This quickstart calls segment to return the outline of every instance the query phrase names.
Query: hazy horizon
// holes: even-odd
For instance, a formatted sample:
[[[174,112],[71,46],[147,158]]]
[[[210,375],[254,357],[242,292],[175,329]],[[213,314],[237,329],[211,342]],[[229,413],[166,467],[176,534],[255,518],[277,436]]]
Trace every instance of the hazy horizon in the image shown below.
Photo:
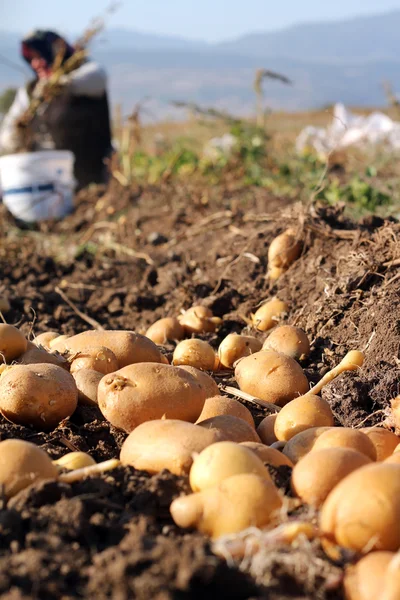
[[[221,42],[255,32],[280,30],[298,24],[347,20],[353,18],[386,13],[400,9],[400,0],[364,0],[361,8],[358,0],[338,0],[333,4],[322,4],[317,0],[305,0],[300,4],[295,0],[283,0],[279,3],[272,4],[266,0],[228,0],[203,0],[201,7],[193,0],[150,0],[139,5],[135,2],[125,0],[114,13],[106,17],[106,28],[133,30],[140,33],[179,37],[201,42]],[[71,0],[67,3],[49,3],[45,0],[2,0],[0,12],[1,20],[0,30],[23,34],[34,28],[54,28],[66,34],[78,33],[87,27],[92,19],[103,14],[111,3],[97,0]]]

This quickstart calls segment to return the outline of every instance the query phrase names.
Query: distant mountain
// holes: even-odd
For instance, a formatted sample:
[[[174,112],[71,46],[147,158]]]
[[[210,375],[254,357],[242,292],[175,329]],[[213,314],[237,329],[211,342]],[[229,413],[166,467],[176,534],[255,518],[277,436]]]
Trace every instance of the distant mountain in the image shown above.
[[[147,33],[121,28],[116,28],[105,30],[93,44],[93,49],[102,48],[107,48],[114,49],[118,48],[129,49],[134,49],[143,51],[148,50],[158,50],[162,49],[183,50],[189,49],[196,50],[207,48],[208,44],[203,41],[194,41],[179,37]]]
[[[303,24],[297,25],[277,31],[252,33],[231,41],[221,43],[217,45],[218,50],[230,53],[261,57],[281,56],[323,62],[365,61],[372,59],[398,59],[399,52],[400,9],[389,13],[355,18],[340,21]]]
[[[264,86],[267,105],[274,109],[291,110],[314,108],[340,101],[349,105],[374,106],[386,103],[381,83],[387,79],[400,89],[400,57],[398,35],[400,28],[400,10],[388,14],[329,23],[299,25],[280,31],[251,34],[230,42],[212,44],[180,38],[142,33],[121,28],[107,30],[94,41],[91,50],[92,57],[104,64],[109,74],[110,94],[113,102],[123,103],[125,113],[130,111],[135,103],[146,97],[150,97],[150,114],[155,118],[177,115],[170,105],[171,100],[194,102],[207,106],[213,106],[243,115],[254,111],[254,94],[252,86],[256,69],[262,67],[282,72],[294,81],[292,87],[273,81],[266,81]],[[6,87],[19,85],[30,76],[28,68],[18,56],[19,34],[0,31],[0,91]],[[78,36],[68,36],[72,40]]]

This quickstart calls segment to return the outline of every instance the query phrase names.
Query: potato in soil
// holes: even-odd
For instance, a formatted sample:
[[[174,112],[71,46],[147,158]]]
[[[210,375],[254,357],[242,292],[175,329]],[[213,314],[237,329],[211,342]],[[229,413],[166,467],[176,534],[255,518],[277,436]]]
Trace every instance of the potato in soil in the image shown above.
[[[270,402],[279,406],[283,406],[298,396],[305,395],[308,391],[309,387],[307,378],[299,364],[293,359],[283,354],[269,350],[263,350],[240,360],[235,369],[235,377],[241,390],[265,401]]]
[[[118,362],[119,369],[131,364],[143,362],[166,363],[167,361],[155,344],[151,340],[144,336],[131,331],[120,331],[116,330],[100,331],[90,330],[59,341],[55,340],[51,345],[51,351],[57,350],[61,353],[68,352],[70,355],[81,351],[88,347],[99,346],[103,346],[110,349],[114,354]]]
[[[36,481],[46,479],[56,479],[58,475],[57,467],[53,463],[48,455],[36,445],[29,442],[17,439],[10,439],[0,442],[0,485],[6,498],[10,498],[26,487],[32,484]]]
[[[9,363],[21,356],[27,349],[28,342],[21,332],[15,327],[11,325],[0,323],[0,357],[3,357],[6,362]]]
[[[188,473],[193,461],[193,457],[205,448],[221,439],[218,431],[213,429],[209,430],[201,428],[194,424],[174,419],[146,421],[134,429],[127,438],[122,446],[120,457],[122,464],[132,466],[137,469],[144,470],[153,474],[166,469],[177,475],[183,475]]]
[[[113,425],[129,433],[136,427],[146,421],[163,418],[176,419],[192,422],[196,421],[202,410],[206,397],[206,391],[190,373],[181,368],[168,365],[152,363],[140,363],[130,365],[113,373],[104,376],[100,382],[98,390],[98,401],[99,407],[106,419]]]
[[[48,431],[54,428],[64,419],[72,415],[76,408],[78,399],[78,391],[72,375],[60,367],[52,364],[34,364],[30,365],[14,365],[0,377],[0,410],[4,417],[14,423],[27,426],[32,426],[40,430]]]

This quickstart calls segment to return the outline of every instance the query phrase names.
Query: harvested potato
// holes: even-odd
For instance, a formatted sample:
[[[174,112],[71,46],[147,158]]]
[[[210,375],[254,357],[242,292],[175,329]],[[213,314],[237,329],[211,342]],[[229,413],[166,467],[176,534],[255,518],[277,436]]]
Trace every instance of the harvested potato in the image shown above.
[[[39,480],[50,479],[56,479],[58,475],[58,470],[46,453],[34,444],[22,440],[14,439],[9,439],[0,442],[0,485],[6,498],[10,498],[28,486]]]
[[[218,349],[218,355],[220,366],[228,369],[232,369],[237,360],[261,350],[262,344],[260,340],[252,336],[246,336],[233,333],[228,335],[227,335],[221,343]]]
[[[55,339],[60,337],[58,332],[51,331],[47,331],[37,335],[33,341],[33,342],[36,346],[40,346],[48,350],[50,349],[50,342]]]
[[[395,452],[384,460],[383,462],[386,463],[396,464],[400,464],[400,452],[398,451]]]
[[[246,441],[260,442],[260,439],[253,426],[252,426],[241,418],[225,414],[206,419],[201,422],[197,422],[198,426],[210,429],[215,429],[219,431],[223,440],[224,439],[238,443]]]
[[[122,464],[129,465],[141,470],[154,474],[166,469],[177,475],[187,474],[192,464],[194,454],[200,452],[208,446],[220,440],[218,431],[201,428],[191,423],[173,419],[152,420],[141,424],[132,431],[123,444],[120,457]]]
[[[11,308],[10,302],[9,301],[6,297],[2,296],[1,298],[0,296],[0,311],[1,313],[5,313],[8,312]]]
[[[221,415],[231,415],[242,419],[254,428],[254,420],[250,411],[240,402],[234,399],[224,396],[219,395],[206,399],[203,409],[197,421],[199,423],[208,419]]]
[[[252,442],[242,442],[240,445],[244,446],[249,449],[253,451],[260,459],[264,463],[269,464],[275,467],[286,466],[293,467],[293,464],[290,459],[281,452],[264,444],[260,443]]]
[[[294,399],[284,406],[277,415],[274,427],[274,433],[279,441],[288,441],[299,433],[307,429],[315,427],[334,427],[334,417],[331,409],[329,403],[318,396],[311,394],[307,394]]]
[[[288,402],[298,396],[307,393],[309,387],[307,378],[299,364],[293,359],[285,355],[269,350],[263,350],[240,360],[235,369],[235,377],[241,390],[265,401],[270,402],[279,406],[284,406]]]
[[[84,452],[75,451],[69,453],[52,462],[57,466],[66,469],[71,470],[80,469],[86,467],[91,466],[96,464],[95,460],[88,454]]]
[[[363,557],[354,565],[352,565],[346,569],[344,580],[344,587],[346,600],[379,600],[385,581],[389,564],[395,555],[395,552],[377,551],[369,554]]]
[[[67,352],[72,355],[89,347],[102,346],[110,349],[116,357],[120,368],[133,364],[144,362],[162,363],[166,364],[167,360],[162,354],[155,344],[148,338],[130,331],[119,331],[115,330],[103,331],[87,331],[60,341],[56,339],[51,345],[51,349],[59,351],[60,353]]]
[[[16,365],[2,375],[0,379],[0,410],[4,417],[14,423],[27,426],[32,426],[40,430],[50,430],[57,426],[62,420],[72,415],[77,406],[78,394],[74,379],[68,372],[58,366],[51,364],[33,364],[29,365]]]
[[[286,443],[282,452],[295,464],[304,456],[313,449],[316,439],[326,431],[330,429],[329,427],[315,427],[303,431],[292,438]]]
[[[393,557],[389,564],[387,568],[382,590],[379,600],[398,600],[400,597],[400,562],[399,551]]]
[[[376,463],[358,469],[342,480],[330,493],[322,507],[320,518],[320,530],[329,542],[357,551],[388,550],[397,551],[400,547],[400,527],[398,526],[400,518],[400,465],[394,464]]]
[[[78,392],[78,402],[80,405],[93,406],[98,406],[98,402],[97,398],[98,392],[98,387],[100,382],[103,377],[103,374],[93,370],[85,369],[81,369],[73,374],[73,375]]]
[[[296,360],[302,360],[308,357],[310,352],[310,342],[305,332],[300,328],[288,325],[284,325],[275,328],[266,339],[263,345],[263,350],[273,350],[284,354]]]
[[[214,316],[211,310],[203,306],[194,306],[190,308],[182,315],[178,317],[179,322],[183,327],[187,335],[206,333],[213,333],[222,322],[220,318]]]
[[[188,365],[203,370],[213,370],[215,363],[215,352],[208,342],[198,339],[187,339],[178,343],[173,354],[172,364],[176,366],[183,365]]]
[[[63,335],[58,335],[54,338],[48,341],[48,345],[50,350],[53,350],[53,346],[57,345],[55,344],[60,344],[60,345],[66,341],[70,336],[66,334],[61,334]]]
[[[187,365],[180,365],[178,368],[182,369],[191,374],[195,379],[199,383],[203,389],[205,393],[207,398],[215,397],[220,395],[220,392],[218,386],[212,377],[203,371],[191,366]]]
[[[211,445],[206,448],[195,457],[190,472],[189,479],[191,487],[194,492],[202,491],[209,488],[218,486],[225,478],[242,473],[253,473],[268,480],[272,480],[268,470],[254,452],[236,443],[228,441],[221,441]]]
[[[199,382],[188,372],[181,368],[168,365],[152,363],[141,363],[130,365],[103,377],[98,388],[98,401],[99,407],[106,419],[113,425],[129,433],[136,427],[146,421],[158,419],[164,416],[168,419],[178,419],[192,422],[196,421],[202,410],[206,397],[206,392]]]
[[[258,331],[267,331],[275,327],[282,318],[289,310],[288,305],[284,302],[277,298],[273,298],[258,308],[256,312],[251,315],[252,324]]]
[[[3,358],[7,364],[18,358],[25,352],[26,352],[28,343],[27,340],[17,328],[11,325],[0,323],[0,360]]]
[[[302,242],[296,237],[296,233],[294,229],[290,228],[286,230],[286,231],[274,238],[269,247],[268,252],[268,277],[272,280],[279,278],[279,276],[285,272],[294,261],[298,259],[302,251]]]
[[[382,461],[391,456],[399,443],[399,437],[392,432],[382,427],[376,426],[374,427],[368,427],[359,429],[362,433],[366,434],[375,446],[377,456],[376,461]]]
[[[177,318],[173,317],[166,317],[158,320],[150,326],[145,335],[156,344],[163,345],[170,341],[179,341],[183,339],[185,335],[185,330]]]
[[[173,519],[178,526],[184,528],[196,528],[201,532],[214,538],[224,535],[237,533],[250,527],[263,527],[269,523],[274,513],[281,508],[282,501],[276,486],[270,481],[257,475],[245,473],[232,476],[222,481],[219,486],[186,496],[177,498],[171,503],[170,511]]]
[[[97,371],[102,374],[105,375],[118,370],[118,362],[114,353],[108,347],[97,346],[99,347],[91,347],[83,349],[73,356],[70,367],[70,372],[75,373],[81,369],[85,369]]]
[[[261,421],[256,430],[263,444],[269,446],[278,441],[274,431],[274,428],[278,412],[267,416]]]
[[[58,354],[53,354],[47,351],[43,347],[38,347],[34,344],[32,342],[28,342],[27,349],[17,360],[18,363],[26,365],[31,364],[39,364],[37,363],[45,364],[43,363],[52,364],[61,367],[68,371],[69,369],[69,364],[67,360]]]
[[[314,451],[325,448],[330,448],[339,447],[352,449],[364,454],[374,461],[376,460],[377,453],[374,445],[367,435],[358,430],[342,427],[333,427],[323,433],[316,439],[312,449]]]
[[[314,450],[305,455],[295,466],[292,473],[291,484],[293,492],[305,502],[309,504],[317,507],[321,506],[331,491],[341,480],[352,472],[372,462],[366,455],[352,449],[344,448],[335,447],[319,450]]]

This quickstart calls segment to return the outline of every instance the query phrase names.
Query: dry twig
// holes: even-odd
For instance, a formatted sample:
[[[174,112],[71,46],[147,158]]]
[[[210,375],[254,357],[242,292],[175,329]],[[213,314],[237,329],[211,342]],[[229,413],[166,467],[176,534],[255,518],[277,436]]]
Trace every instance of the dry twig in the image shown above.
[[[83,320],[89,324],[94,328],[98,330],[104,330],[100,323],[99,323],[94,319],[85,314],[76,307],[76,306],[66,295],[57,285],[54,290],[59,294],[66,304]]]

